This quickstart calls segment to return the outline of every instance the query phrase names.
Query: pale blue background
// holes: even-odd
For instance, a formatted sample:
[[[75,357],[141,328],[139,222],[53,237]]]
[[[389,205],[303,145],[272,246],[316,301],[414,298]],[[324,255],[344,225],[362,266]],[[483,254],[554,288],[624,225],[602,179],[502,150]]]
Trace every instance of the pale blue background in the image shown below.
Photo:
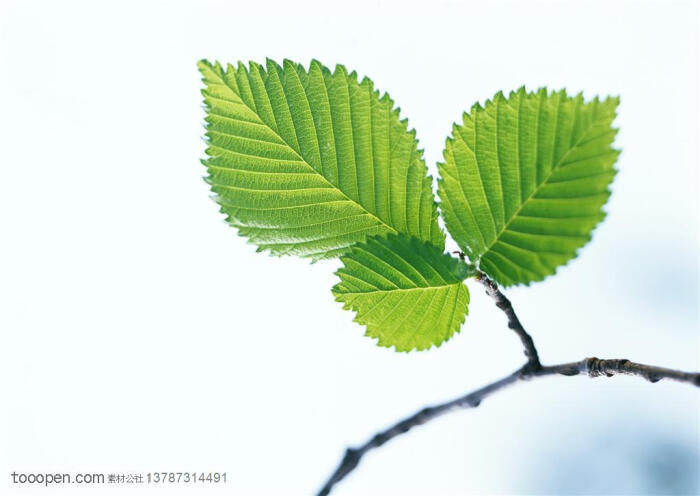
[[[194,63],[203,56],[227,61],[290,57],[306,63],[312,57],[358,70],[392,95],[417,131],[432,171],[450,127],[471,104],[523,84],[621,96],[618,145],[623,149],[608,218],[576,260],[546,282],[507,291],[547,363],[577,360],[587,356],[616,357],[697,371],[698,367],[697,140],[698,136],[697,3],[676,1],[532,2],[287,2],[53,2],[4,0],[0,5],[0,387],[0,494],[81,494],[73,487],[50,489],[9,486],[5,474],[16,471],[90,471],[217,470],[229,472],[229,484],[208,494],[310,495],[335,466],[346,444],[362,442],[377,430],[426,404],[446,400],[513,371],[522,360],[519,344],[490,300],[472,283],[471,313],[460,335],[435,351],[405,355],[378,348],[329,295],[337,262],[315,263],[258,254],[222,222],[203,182],[200,82]],[[698,490],[698,391],[685,385],[663,382],[653,385],[636,378],[590,379],[581,377],[540,380],[504,391],[473,411],[457,412],[414,431],[369,456],[336,495],[581,494],[696,494]],[[133,492],[194,495],[192,488],[147,488]],[[92,485],[89,494],[115,493]]]

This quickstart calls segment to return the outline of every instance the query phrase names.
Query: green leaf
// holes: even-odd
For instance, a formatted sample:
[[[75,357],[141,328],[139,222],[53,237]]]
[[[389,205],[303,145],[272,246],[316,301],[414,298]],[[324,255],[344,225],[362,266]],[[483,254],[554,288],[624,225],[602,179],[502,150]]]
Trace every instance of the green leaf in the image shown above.
[[[617,172],[613,166],[619,154],[612,146],[617,130],[611,127],[619,98],[595,99],[586,103],[581,95],[570,97],[564,91],[549,93],[545,88],[531,94],[522,89],[506,98],[500,92],[483,107],[477,104],[463,118],[463,124],[454,126],[444,152],[444,163],[440,164],[439,194],[446,227],[460,247],[478,267],[503,286],[542,280],[575,256],[578,250],[590,240],[593,229],[605,216],[602,208],[609,196],[609,186]]]
[[[437,210],[426,168],[413,131],[408,130],[407,121],[399,119],[399,111],[387,94],[380,96],[368,78],[358,82],[355,72],[348,74],[344,67],[338,65],[333,73],[315,60],[308,69],[286,59],[282,67],[268,60],[266,69],[257,64],[222,67],[203,60],[198,63],[206,87],[203,92],[206,109],[207,159],[203,161],[208,171],[207,180],[228,221],[262,250],[268,250],[277,255],[293,254],[314,259],[331,258],[347,251],[348,246],[371,235],[402,232],[444,247],[444,234],[437,225]]]
[[[380,346],[395,347],[397,351],[423,350],[442,343],[458,331],[468,311],[469,295],[468,288],[461,282],[468,276],[468,268],[466,264],[444,253],[434,245],[403,235],[390,235],[386,237],[370,237],[366,242],[353,246],[349,253],[341,258],[344,266],[336,272],[341,281],[332,289],[337,301],[344,303],[344,308],[357,311],[355,321],[367,327],[366,335],[377,338]]]

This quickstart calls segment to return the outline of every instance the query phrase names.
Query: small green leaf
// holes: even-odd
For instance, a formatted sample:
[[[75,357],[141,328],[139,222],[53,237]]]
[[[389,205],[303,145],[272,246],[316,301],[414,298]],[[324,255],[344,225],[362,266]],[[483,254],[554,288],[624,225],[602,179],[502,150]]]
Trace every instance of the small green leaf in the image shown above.
[[[317,259],[334,257],[345,252],[350,245],[370,235],[403,232],[443,247],[444,235],[437,223],[437,210],[429,176],[415,137],[386,93],[382,97],[368,78],[358,82],[356,74],[338,65],[333,73],[317,61],[312,62],[308,71],[299,64],[286,60],[282,67],[270,60],[265,68],[255,63],[224,67],[201,60],[199,66],[206,87],[203,92],[207,113],[206,122],[208,182],[227,220],[262,250],[268,250],[277,255],[290,254]]]
[[[585,102],[582,96],[570,97],[564,91],[548,93],[545,88],[530,94],[522,88],[506,97],[499,93],[483,107],[477,104],[464,116],[462,125],[455,125],[444,152],[444,163],[440,164],[439,197],[447,229],[472,262],[496,281],[505,286],[542,280],[577,255],[577,251],[590,240],[592,231],[605,215],[602,209],[610,194],[609,187],[616,173],[614,164],[619,154],[612,146],[617,130],[611,127],[619,100],[615,98]]]
[[[337,271],[340,281],[332,290],[338,302],[344,302],[344,308],[358,312],[354,321],[367,327],[366,335],[377,338],[380,346],[395,347],[397,351],[425,350],[434,345],[438,346],[458,331],[468,312],[469,291],[462,281],[468,276],[468,268],[465,263],[446,254],[436,246],[404,235],[390,235],[386,237],[372,237],[352,247],[349,253],[341,258],[345,266]]]

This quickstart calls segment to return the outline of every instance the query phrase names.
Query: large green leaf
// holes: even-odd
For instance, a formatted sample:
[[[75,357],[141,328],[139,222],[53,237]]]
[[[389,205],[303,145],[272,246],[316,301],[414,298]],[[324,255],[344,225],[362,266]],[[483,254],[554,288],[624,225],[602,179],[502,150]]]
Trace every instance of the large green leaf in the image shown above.
[[[616,173],[613,166],[620,152],[611,147],[617,130],[611,127],[619,98],[595,99],[586,103],[581,95],[570,97],[564,91],[549,93],[544,89],[529,94],[522,88],[506,98],[500,92],[483,107],[477,104],[464,116],[462,125],[455,125],[444,152],[444,163],[440,164],[439,197],[447,228],[461,248],[478,267],[504,286],[541,280],[574,257],[579,249],[589,241],[593,229],[604,217],[603,207],[609,196],[609,186]]]
[[[468,268],[466,264],[444,253],[432,244],[402,235],[390,235],[386,237],[370,237],[366,242],[353,246],[350,252],[341,258],[345,266],[337,271],[340,281],[332,290],[337,300],[344,303],[344,308],[357,311],[355,321],[367,327],[367,335],[378,339],[378,344],[387,347],[394,346],[397,351],[423,350],[442,343],[458,331],[468,311],[469,293],[462,281],[468,276]]]
[[[380,97],[369,78],[358,82],[355,72],[348,74],[344,67],[338,65],[333,73],[314,60],[308,70],[286,59],[282,67],[269,60],[266,69],[255,63],[224,68],[201,60],[199,66],[206,87],[203,92],[207,112],[206,121],[208,181],[226,219],[260,248],[276,254],[294,254],[314,259],[329,258],[345,252],[348,246],[370,235],[402,232],[443,247],[444,236],[437,223],[437,211],[427,171],[413,131],[409,131],[387,93]]]

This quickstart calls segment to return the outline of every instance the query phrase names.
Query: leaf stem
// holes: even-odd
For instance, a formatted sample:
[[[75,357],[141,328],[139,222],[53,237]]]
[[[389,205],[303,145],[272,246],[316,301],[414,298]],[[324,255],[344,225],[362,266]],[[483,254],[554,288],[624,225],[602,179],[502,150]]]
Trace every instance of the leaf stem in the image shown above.
[[[520,339],[524,349],[524,353],[527,358],[528,364],[533,370],[538,370],[541,366],[537,350],[535,346],[532,338],[523,327],[518,318],[509,299],[499,290],[498,285],[481,271],[477,271],[476,280],[482,284],[486,289],[486,293],[495,300],[496,306],[504,312],[508,320],[508,327],[515,332]]]

